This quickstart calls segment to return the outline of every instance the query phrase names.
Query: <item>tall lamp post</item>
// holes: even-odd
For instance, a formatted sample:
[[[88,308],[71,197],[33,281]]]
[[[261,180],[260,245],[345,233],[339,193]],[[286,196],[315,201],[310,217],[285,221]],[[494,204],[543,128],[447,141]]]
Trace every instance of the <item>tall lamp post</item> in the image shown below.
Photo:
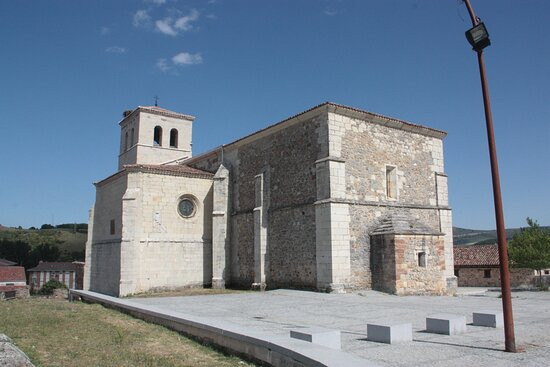
[[[479,66],[484,105],[492,178],[497,234],[499,258],[504,322],[505,340],[505,351],[510,352],[516,352],[514,327],[511,298],[510,281],[508,263],[507,244],[502,205],[499,174],[492,119],[488,87],[483,56],[483,48],[490,45],[489,35],[485,26],[475,14],[470,2],[470,0],[463,0],[468,10],[472,23],[472,28],[466,32],[466,37],[477,54]]]

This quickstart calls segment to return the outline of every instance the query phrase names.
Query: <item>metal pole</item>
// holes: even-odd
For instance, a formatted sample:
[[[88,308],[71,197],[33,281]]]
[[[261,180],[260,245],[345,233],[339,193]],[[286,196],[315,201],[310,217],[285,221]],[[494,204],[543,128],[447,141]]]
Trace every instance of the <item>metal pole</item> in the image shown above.
[[[496,222],[500,270],[502,300],[503,308],[505,339],[505,351],[510,352],[516,352],[515,338],[512,307],[509,270],[508,263],[507,244],[503,213],[498,165],[491,110],[488,86],[482,50],[478,50],[477,53],[483,96],[486,124],[490,158],[494,201]],[[479,21],[474,12],[469,0],[464,0],[472,21],[472,25],[476,26]]]

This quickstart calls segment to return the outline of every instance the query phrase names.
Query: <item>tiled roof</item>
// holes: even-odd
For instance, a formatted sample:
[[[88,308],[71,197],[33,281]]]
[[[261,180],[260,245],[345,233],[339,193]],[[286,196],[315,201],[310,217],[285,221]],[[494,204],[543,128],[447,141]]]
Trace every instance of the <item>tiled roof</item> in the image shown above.
[[[229,147],[233,145],[242,143],[261,135],[275,130],[284,126],[294,120],[302,117],[313,111],[326,109],[326,111],[348,116],[353,118],[368,119],[376,123],[401,130],[409,131],[428,136],[443,138],[448,134],[444,131],[387,116],[331,102],[325,102],[273,124],[271,124],[261,129],[240,138],[230,143],[224,144],[221,147]],[[221,148],[217,147],[212,150],[206,152],[188,159],[184,161],[189,163],[198,161],[207,156],[214,154]]]
[[[26,282],[25,270],[24,267],[18,266],[2,266],[0,269],[0,282]]]
[[[407,214],[395,213],[381,219],[380,224],[370,233],[371,235],[390,234],[400,234],[404,235],[408,234],[417,235],[443,235],[438,230],[434,230],[418,220]]]
[[[209,172],[198,169],[185,165],[173,164],[175,165],[163,165],[141,164],[134,164],[130,165],[125,165],[123,168],[131,172],[138,171],[142,172],[161,173],[171,173],[189,175],[195,175],[200,176],[211,177],[215,174]]]
[[[0,258],[0,266],[11,266],[16,265],[16,263],[8,260],[6,259]]]
[[[37,265],[37,266],[33,268],[28,270],[29,271],[77,271],[79,265],[75,264],[71,262],[42,262]]]
[[[211,179],[215,174],[185,165],[176,164],[168,165],[137,164],[132,164],[130,165],[125,165],[123,169],[100,181],[94,183],[94,185],[101,186],[130,172],[140,172],[178,176],[189,177],[204,178]]]
[[[455,246],[454,249],[454,267],[483,266],[499,266],[498,244],[485,244],[483,245]]]
[[[189,120],[193,120],[196,118],[193,116],[176,112],[161,108],[157,106],[139,106],[133,110],[129,114],[124,116],[120,123],[121,124],[130,116],[138,111],[142,111],[149,112],[155,114],[164,116]]]

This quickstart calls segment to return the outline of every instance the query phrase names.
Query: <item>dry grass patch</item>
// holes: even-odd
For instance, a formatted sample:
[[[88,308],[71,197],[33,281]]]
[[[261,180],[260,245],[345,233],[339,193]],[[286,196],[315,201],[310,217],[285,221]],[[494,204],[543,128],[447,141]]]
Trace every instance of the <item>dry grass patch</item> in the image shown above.
[[[31,298],[0,303],[0,333],[4,333],[13,339],[14,343],[28,355],[36,366],[115,366],[119,367],[136,366],[253,366],[236,357],[227,356],[212,349],[201,345],[177,333],[160,326],[144,322],[114,310],[108,309],[100,305],[41,298]]]

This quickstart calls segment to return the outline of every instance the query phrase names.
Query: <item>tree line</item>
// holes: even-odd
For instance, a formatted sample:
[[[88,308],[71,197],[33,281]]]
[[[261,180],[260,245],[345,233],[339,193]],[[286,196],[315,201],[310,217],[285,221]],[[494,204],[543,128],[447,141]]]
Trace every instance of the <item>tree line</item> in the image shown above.
[[[27,269],[35,267],[41,261],[58,261],[61,257],[61,251],[55,244],[49,243],[45,243],[38,245],[33,248],[27,243],[19,240],[10,240],[4,239],[0,241],[0,257],[17,263],[18,265],[23,266]]]

